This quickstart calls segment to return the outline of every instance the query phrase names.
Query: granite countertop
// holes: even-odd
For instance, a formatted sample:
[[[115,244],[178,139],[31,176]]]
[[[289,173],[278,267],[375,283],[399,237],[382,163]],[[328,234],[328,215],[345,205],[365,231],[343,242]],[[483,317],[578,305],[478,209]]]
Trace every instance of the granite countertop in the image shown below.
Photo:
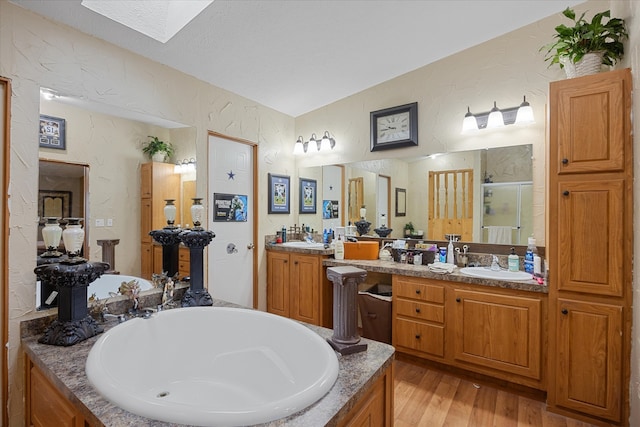
[[[421,265],[405,264],[392,261],[372,260],[337,260],[331,258],[323,260],[323,265],[328,267],[335,266],[343,266],[347,265],[357,267],[370,272],[384,273],[440,280],[485,286],[495,287],[541,293],[548,293],[548,286],[538,284],[535,280],[523,281],[506,281],[491,279],[471,277],[460,273],[457,268],[453,273],[447,274],[443,274],[431,272],[425,265]]]
[[[334,255],[334,248],[321,249],[323,248],[309,248],[286,246],[281,244],[273,243],[266,243],[265,247],[268,250],[283,252],[290,252],[306,254],[321,255]]]
[[[161,422],[138,416],[124,410],[110,403],[99,395],[88,382],[84,368],[89,351],[100,335],[69,347],[63,347],[41,344],[37,341],[40,335],[22,337],[22,347],[33,362],[67,399],[75,405],[89,423],[94,426],[124,426],[134,425],[138,427],[151,426],[177,426],[177,424]],[[368,345],[367,351],[344,356],[336,353],[339,361],[339,374],[335,384],[322,399],[305,409],[291,416],[261,425],[266,426],[335,426],[360,399],[371,385],[379,378],[392,363],[395,350],[390,345],[362,338]],[[333,331],[325,328],[304,324],[324,338],[332,337]],[[238,307],[223,301],[214,300],[214,307]],[[103,324],[105,331],[117,325],[116,319]],[[46,322],[41,319],[34,319],[40,326]],[[167,363],[188,363],[188,359],[183,361],[171,361]],[[29,326],[25,325],[22,330],[30,330]],[[149,357],[161,357],[150,353]]]

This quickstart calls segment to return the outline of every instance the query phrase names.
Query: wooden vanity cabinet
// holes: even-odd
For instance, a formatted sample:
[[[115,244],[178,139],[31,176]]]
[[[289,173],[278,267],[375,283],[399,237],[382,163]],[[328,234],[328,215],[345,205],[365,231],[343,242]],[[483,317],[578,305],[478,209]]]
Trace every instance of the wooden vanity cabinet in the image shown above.
[[[631,74],[628,69],[550,83],[549,208],[548,236],[556,236],[547,246],[549,269],[549,375],[548,404],[551,410],[595,422],[612,422],[627,426],[629,415],[629,373],[630,369],[633,236],[633,164],[631,128]]]
[[[161,254],[158,261],[158,256],[149,232],[166,226],[166,220],[164,214],[165,199],[174,199],[178,210],[176,216],[176,224],[180,224],[180,176],[174,173],[174,164],[151,162],[141,165],[141,219],[141,276],[146,279],[151,279],[152,273],[162,273],[162,259]]]
[[[394,391],[393,363],[381,377],[376,380],[373,385],[359,400],[346,416],[340,419],[337,427],[385,427],[393,425]]]
[[[543,365],[543,354],[546,340],[544,331],[547,303],[545,294],[462,284],[463,283],[393,275],[393,330],[392,339],[397,351],[430,360],[542,390],[546,387]]]
[[[68,399],[61,394],[58,390],[27,357],[26,359],[27,379],[26,385],[27,389],[26,410],[26,425],[36,427],[47,427],[51,426],[68,427],[82,427],[89,426],[82,415]]]
[[[333,289],[326,276],[321,260],[327,256],[287,252],[273,251],[267,250],[267,308],[268,312],[323,327],[332,328],[332,317]]]

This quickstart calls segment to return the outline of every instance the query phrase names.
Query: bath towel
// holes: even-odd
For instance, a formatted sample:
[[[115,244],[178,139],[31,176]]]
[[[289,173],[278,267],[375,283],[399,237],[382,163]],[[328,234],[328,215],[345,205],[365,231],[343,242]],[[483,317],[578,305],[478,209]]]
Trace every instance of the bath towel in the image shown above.
[[[508,226],[487,226],[488,232],[488,243],[497,244],[512,244],[512,227]]]

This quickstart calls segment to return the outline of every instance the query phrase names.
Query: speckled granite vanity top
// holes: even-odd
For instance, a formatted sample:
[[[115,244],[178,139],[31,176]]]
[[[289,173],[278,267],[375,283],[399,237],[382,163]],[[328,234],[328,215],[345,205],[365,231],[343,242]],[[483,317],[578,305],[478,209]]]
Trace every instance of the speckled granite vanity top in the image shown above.
[[[85,372],[85,364],[89,351],[100,335],[70,347],[62,347],[40,344],[36,341],[40,335],[33,335],[22,338],[22,345],[24,350],[34,363],[71,403],[75,405],[91,425],[100,426],[177,426],[174,424],[161,422],[137,416],[115,406],[100,396],[88,382]],[[394,355],[394,348],[386,344],[362,338],[368,345],[368,351],[345,356],[338,355],[339,365],[339,376],[331,390],[319,401],[294,415],[263,425],[270,426],[330,426],[337,425],[339,419],[343,417],[363,395],[370,384],[382,375],[392,362]],[[330,337],[334,331],[310,325],[305,325],[324,338]],[[106,330],[117,325],[115,319],[104,324]],[[214,306],[222,307],[234,305],[215,300]],[[175,363],[189,363],[189,360],[179,361],[167,361],[168,368]],[[30,331],[29,325],[23,325],[22,331]],[[34,319],[35,324],[44,324],[42,320]],[[151,353],[148,357],[163,357]],[[35,333],[35,327],[30,329]]]
[[[372,260],[337,260],[330,258],[323,260],[323,266],[338,266],[349,265],[360,268],[370,272],[374,272],[417,277],[440,280],[478,285],[542,293],[548,293],[548,287],[544,285],[539,285],[535,280],[515,282],[473,277],[459,273],[457,268],[452,274],[442,274],[431,272],[426,266],[422,265],[405,264],[392,261]]]

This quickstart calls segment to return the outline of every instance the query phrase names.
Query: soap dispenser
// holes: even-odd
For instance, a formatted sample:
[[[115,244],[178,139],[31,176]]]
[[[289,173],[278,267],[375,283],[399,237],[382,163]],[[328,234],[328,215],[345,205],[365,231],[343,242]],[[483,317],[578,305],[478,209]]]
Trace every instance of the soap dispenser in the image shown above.
[[[514,272],[520,271],[519,270],[519,258],[517,254],[515,252],[515,248],[513,247],[512,246],[510,255],[508,257],[508,270]]]

